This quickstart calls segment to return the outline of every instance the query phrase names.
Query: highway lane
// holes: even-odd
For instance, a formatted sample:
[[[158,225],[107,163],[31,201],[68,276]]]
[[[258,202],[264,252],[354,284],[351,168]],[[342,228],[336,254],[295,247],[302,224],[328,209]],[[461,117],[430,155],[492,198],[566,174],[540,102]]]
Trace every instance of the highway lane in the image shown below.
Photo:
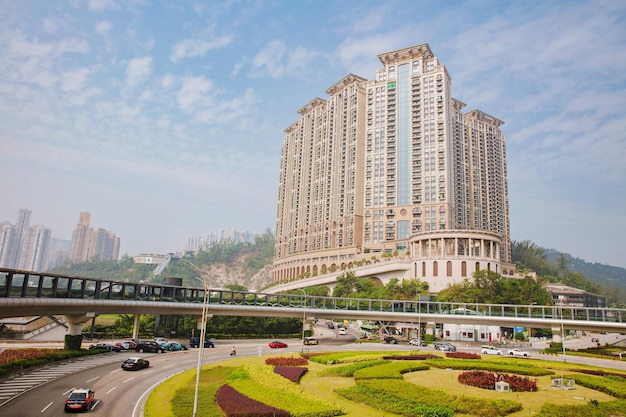
[[[61,365],[56,372],[57,376],[46,381],[0,406],[0,414],[4,417],[40,416],[47,417],[66,415],[63,409],[64,400],[74,386],[95,389],[97,402],[90,414],[103,417],[116,417],[120,416],[141,417],[147,397],[153,388],[163,381],[180,372],[197,367],[197,349],[186,351],[161,354],[139,354],[127,352],[108,356],[113,358],[113,362],[103,363],[93,360],[91,368],[72,368],[62,370],[63,366],[75,366],[75,364]],[[262,355],[274,353],[330,351],[343,350],[397,350],[416,351],[415,347],[402,343],[397,345],[376,343],[354,344],[356,332],[350,328],[345,336],[327,330],[320,333],[321,345],[307,346],[303,347],[298,339],[283,340],[290,345],[285,349],[270,349],[267,344],[272,340],[220,341],[215,349],[205,349],[204,364],[233,359],[228,355],[233,345],[237,348],[237,357]],[[554,356],[540,355],[541,344],[537,343],[532,347],[524,348],[532,353],[532,358],[575,363],[582,363],[616,369],[626,369],[626,363],[599,359],[570,356]],[[122,361],[131,355],[144,357],[151,361],[150,368],[136,372],[123,371],[120,367]],[[479,352],[480,346],[469,346],[455,343],[459,351]],[[433,347],[422,347],[421,351],[434,352]],[[38,371],[31,374],[36,379]],[[0,385],[0,392],[6,384]]]

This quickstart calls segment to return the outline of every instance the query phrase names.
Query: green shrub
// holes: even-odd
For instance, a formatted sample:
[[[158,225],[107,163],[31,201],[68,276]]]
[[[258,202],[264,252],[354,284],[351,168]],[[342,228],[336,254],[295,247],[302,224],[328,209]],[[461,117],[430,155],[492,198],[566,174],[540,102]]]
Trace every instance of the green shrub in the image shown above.
[[[389,364],[383,364],[365,368],[359,370],[354,373],[355,380],[366,379],[403,379],[402,374],[417,371],[431,369],[428,365],[422,363],[406,362],[393,362]]]
[[[361,369],[374,366],[391,363],[391,361],[387,360],[379,360],[381,361],[360,362],[344,365],[337,367],[330,368],[318,373],[318,376],[334,376],[349,377],[353,377],[355,372]]]

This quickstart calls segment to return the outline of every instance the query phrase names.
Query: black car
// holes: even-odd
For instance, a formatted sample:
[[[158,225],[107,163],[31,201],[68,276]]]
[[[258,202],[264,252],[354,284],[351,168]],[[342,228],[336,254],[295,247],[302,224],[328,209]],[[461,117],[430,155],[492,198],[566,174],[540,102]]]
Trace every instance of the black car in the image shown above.
[[[200,343],[199,342],[199,338],[197,337],[192,337],[190,340],[190,342],[189,347],[194,348],[198,348]],[[209,340],[205,340],[204,344],[204,348],[214,348],[215,346],[213,342]]]
[[[89,346],[89,349],[95,349],[111,351],[116,352],[120,352],[122,347],[105,343],[98,343],[93,345]]]
[[[129,358],[122,363],[121,368],[124,370],[138,370],[142,369],[147,368],[150,366],[149,361],[141,358],[132,357],[134,358]]]
[[[139,341],[136,346],[135,350],[140,353],[147,352],[161,353],[165,352],[165,349],[160,345],[154,341]]]
[[[396,338],[389,336],[385,336],[383,339],[383,343],[390,344],[398,344],[398,340]]]

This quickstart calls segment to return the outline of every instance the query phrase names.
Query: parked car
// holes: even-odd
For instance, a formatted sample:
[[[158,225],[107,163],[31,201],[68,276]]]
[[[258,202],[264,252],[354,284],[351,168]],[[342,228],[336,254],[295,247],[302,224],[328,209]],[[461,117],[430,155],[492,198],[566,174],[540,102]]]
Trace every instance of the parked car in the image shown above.
[[[527,352],[516,348],[514,349],[509,349],[507,353],[512,356],[530,357],[531,355]]]
[[[97,349],[111,351],[116,352],[120,352],[122,348],[120,346],[108,344],[109,343],[96,343],[98,344],[91,345],[90,344],[89,349]]]
[[[382,341],[382,343],[389,344],[398,344],[398,340],[395,338],[391,336],[385,336]]]
[[[126,338],[121,341],[116,343],[115,345],[120,347],[125,350],[133,350],[136,348],[138,340],[133,338]]]
[[[436,343],[435,344],[435,349],[441,351],[451,352],[455,352],[456,351],[456,347],[450,343],[438,342]]]
[[[138,370],[146,368],[149,368],[150,365],[148,360],[145,360],[141,358],[133,357],[134,358],[129,358],[124,361],[120,367],[124,370]]]
[[[425,343],[427,342],[421,341],[418,339],[415,338],[410,340],[409,341],[408,343],[413,346],[424,346],[428,345]]]
[[[94,403],[95,396],[95,392],[90,389],[78,388],[80,389],[74,389],[69,395],[65,402],[65,411],[86,411],[90,410]]]
[[[166,350],[171,351],[176,351],[187,350],[187,346],[177,342],[167,342],[162,344],[161,343],[161,347]]]
[[[485,345],[486,346],[482,346],[481,349],[480,353],[482,354],[495,355],[501,355],[503,354],[502,350],[498,349],[497,348],[493,346]]]
[[[161,345],[169,342],[169,340],[167,338],[163,337],[157,337],[153,340],[157,343]]]
[[[317,345],[319,344],[318,340],[312,337],[305,337],[303,343],[306,345]]]
[[[147,352],[159,353],[163,353],[165,350],[163,347],[154,341],[139,341],[136,346],[135,350],[140,353]]]
[[[200,343],[198,337],[192,337],[191,339],[190,337],[190,342],[189,347],[194,348],[198,348]],[[204,344],[204,348],[214,348],[215,346],[213,342],[209,340],[205,340]]]
[[[280,341],[274,341],[269,343],[269,347],[274,349],[275,348],[286,348],[289,346],[285,343]]]

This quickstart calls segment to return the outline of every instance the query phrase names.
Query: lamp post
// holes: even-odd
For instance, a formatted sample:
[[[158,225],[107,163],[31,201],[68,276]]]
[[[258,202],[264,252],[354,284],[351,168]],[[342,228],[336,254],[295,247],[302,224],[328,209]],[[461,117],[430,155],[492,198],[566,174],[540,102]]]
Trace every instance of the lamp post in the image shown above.
[[[532,347],[532,329],[530,326],[528,327],[529,341]],[[537,304],[537,302],[532,302],[529,306],[529,318],[532,318],[532,306]]]
[[[186,260],[181,258],[181,260],[189,265],[196,270],[200,274],[204,289],[200,337],[198,344],[197,370],[196,375],[194,396],[193,411],[192,417],[197,417],[199,387],[200,375],[202,366],[203,358],[206,329],[206,319],[208,307],[207,304],[208,284],[203,271],[196,265]],[[201,278],[193,277],[199,280]]]
[[[564,314],[563,309],[564,303],[563,305],[563,300],[560,301],[561,311],[561,340],[563,356],[564,364],[566,361],[566,352],[564,344],[565,337],[564,328]]]
[[[304,341],[306,314],[306,313],[303,305],[303,309],[302,328],[302,338],[301,353],[304,353]],[[304,303],[306,306],[306,299],[307,295],[306,292],[302,289],[298,289],[298,290],[303,292],[304,296]]]

